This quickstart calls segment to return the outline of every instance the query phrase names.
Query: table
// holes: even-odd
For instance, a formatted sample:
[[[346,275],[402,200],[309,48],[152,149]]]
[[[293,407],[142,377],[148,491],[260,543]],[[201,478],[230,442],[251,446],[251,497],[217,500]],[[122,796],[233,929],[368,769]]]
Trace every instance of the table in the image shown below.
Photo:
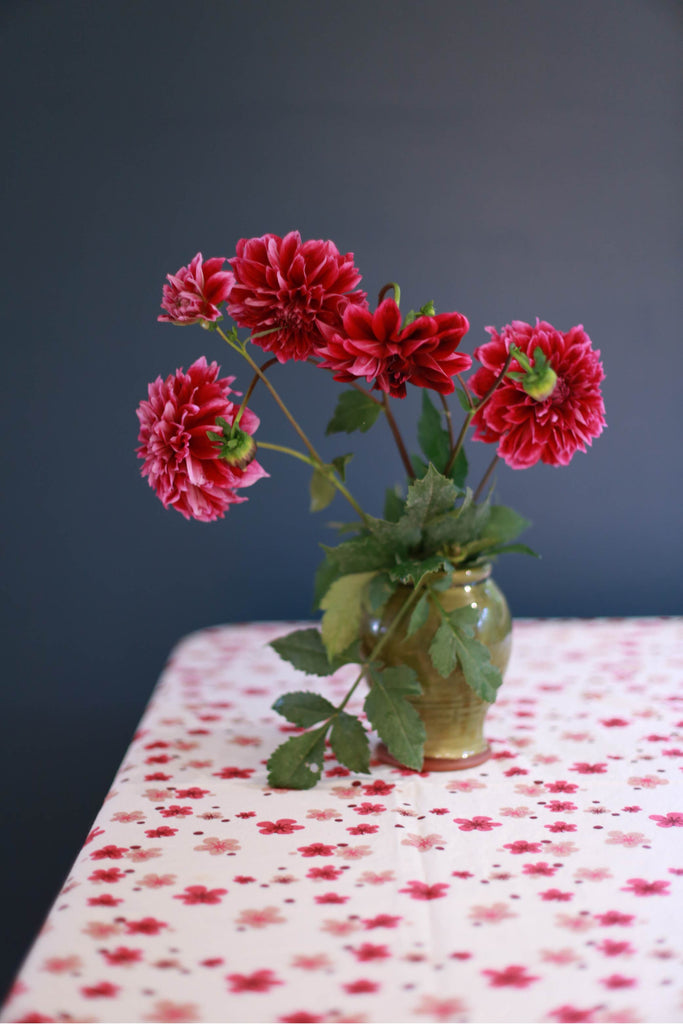
[[[308,792],[273,790],[266,785],[265,760],[291,727],[269,709],[282,691],[323,686],[332,697],[343,694],[351,671],[348,666],[326,682],[303,676],[279,660],[267,643],[300,623],[268,623],[222,626],[190,634],[174,649],[99,815],[1,1013],[2,1021],[406,1022],[411,1021],[683,1021],[683,832],[683,687],[683,618],[516,621],[512,659],[503,689],[486,722],[494,756],[482,766],[458,772],[423,774],[374,765],[370,776],[350,774],[329,755],[322,784]]]

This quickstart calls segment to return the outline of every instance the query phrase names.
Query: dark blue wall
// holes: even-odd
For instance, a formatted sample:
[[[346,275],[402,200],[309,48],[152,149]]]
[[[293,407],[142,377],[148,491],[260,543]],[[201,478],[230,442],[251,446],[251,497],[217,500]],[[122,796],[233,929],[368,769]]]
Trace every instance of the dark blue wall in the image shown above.
[[[4,980],[8,981],[85,836],[173,642],[203,625],[247,619],[308,616],[318,541],[331,540],[324,516],[307,515],[306,473],[274,456],[266,462],[273,475],[221,524],[201,525],[164,510],[137,473],[135,409],[149,381],[205,353],[232,374],[241,370],[216,336],[156,324],[163,277],[196,253],[231,256],[238,237],[295,229],[353,251],[371,297],[390,278],[401,282],[407,309],[432,297],[441,310],[457,308],[472,320],[467,350],[485,339],[484,326],[540,316],[565,329],[581,321],[603,354],[608,428],[588,455],[579,455],[567,470],[500,471],[499,496],[535,521],[527,540],[545,556],[539,563],[512,556],[496,570],[517,616],[669,614],[681,612],[680,470],[681,294],[681,6],[673,0],[389,0],[217,2],[5,2],[0,11],[5,200],[3,262],[3,566],[2,883]],[[339,386],[318,371],[298,365],[274,373],[307,430],[321,438]],[[386,427],[366,436],[349,480],[362,503],[377,512],[381,490],[401,477]],[[261,394],[262,438],[288,439],[277,411]],[[320,442],[330,456],[350,449],[347,438]],[[418,404],[406,400],[404,415],[410,431]]]

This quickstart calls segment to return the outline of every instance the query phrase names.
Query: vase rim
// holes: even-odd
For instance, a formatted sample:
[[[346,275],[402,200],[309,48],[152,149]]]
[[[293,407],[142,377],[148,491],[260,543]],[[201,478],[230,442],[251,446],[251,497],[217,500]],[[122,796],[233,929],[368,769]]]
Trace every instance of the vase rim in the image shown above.
[[[492,564],[489,562],[468,568],[455,569],[452,573],[452,580],[454,584],[462,584],[482,582],[490,577],[492,570]]]

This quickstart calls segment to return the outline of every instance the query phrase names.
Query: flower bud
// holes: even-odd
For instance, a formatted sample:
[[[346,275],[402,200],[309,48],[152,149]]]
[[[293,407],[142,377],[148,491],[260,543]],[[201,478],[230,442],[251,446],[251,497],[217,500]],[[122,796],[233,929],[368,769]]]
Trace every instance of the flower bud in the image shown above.
[[[216,442],[220,449],[220,458],[231,466],[235,466],[243,470],[254,460],[257,450],[256,443],[251,435],[230,424],[222,418],[218,418],[217,425],[221,426],[221,433],[208,432],[209,439]]]
[[[550,365],[547,364],[539,371],[535,368],[524,376],[523,387],[524,391],[531,397],[540,402],[544,401],[551,396],[555,388],[557,381],[557,375]]]

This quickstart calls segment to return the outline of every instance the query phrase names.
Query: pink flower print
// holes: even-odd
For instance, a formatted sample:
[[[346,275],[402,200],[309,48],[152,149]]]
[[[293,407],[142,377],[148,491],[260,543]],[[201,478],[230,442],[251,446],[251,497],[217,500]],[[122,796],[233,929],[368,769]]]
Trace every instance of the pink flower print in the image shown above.
[[[447,1022],[452,1021],[459,1017],[463,1018],[467,1011],[465,1004],[458,998],[440,998],[429,995],[425,995],[414,1009],[413,1012],[419,1015],[427,1016],[430,1020]]]
[[[169,790],[157,788],[149,788],[143,792],[143,796],[153,802],[157,803],[171,798],[172,795]]]
[[[599,882],[613,877],[612,872],[607,868],[597,868],[593,869],[589,868],[578,868],[574,876],[577,880],[590,881],[595,881]]]
[[[503,773],[507,777],[511,777],[529,774],[528,770],[524,769],[519,766],[512,766]]]
[[[307,873],[307,877],[313,880],[335,880],[342,874],[342,870],[331,865],[325,865],[320,867],[311,867]]]
[[[475,905],[470,908],[469,915],[470,920],[476,923],[497,923],[517,916],[510,908],[509,904],[502,902],[497,902],[489,905]]]
[[[552,866],[545,862],[539,862],[535,863],[530,863],[523,865],[523,874],[542,876],[553,876],[558,869],[557,865]]]
[[[634,847],[640,845],[645,841],[646,837],[643,833],[635,832],[626,833],[616,830],[611,830],[608,834],[609,838],[605,840],[607,844],[616,845],[621,845],[627,847]]]
[[[594,763],[592,764],[584,762],[576,762],[570,769],[571,771],[575,771],[581,774],[601,774],[606,772],[607,768],[606,762],[604,763]]]
[[[399,892],[408,894],[412,898],[422,900],[431,900],[444,897],[449,887],[449,883],[436,883],[429,885],[420,881],[409,881],[406,888],[400,889]]]
[[[309,818],[320,821],[330,820],[338,817],[339,812],[337,810],[328,808],[323,810],[314,809],[308,810],[306,817]]]
[[[139,880],[139,884],[147,888],[153,889],[163,887],[174,884],[177,876],[174,874],[166,874],[162,875],[154,873],[149,873]]]
[[[612,989],[617,989],[634,987],[637,983],[635,978],[629,978],[615,973],[606,978],[601,979],[601,983],[607,988]]]
[[[103,828],[98,827],[94,827],[89,833],[84,841],[84,845],[88,845],[96,838],[105,833]]]
[[[596,917],[600,924],[604,926],[625,925],[630,925],[635,920],[634,915],[625,914],[618,911],[608,911],[602,914],[596,915]]]
[[[338,857],[349,860],[356,860],[371,855],[372,851],[370,847],[366,845],[350,846],[345,846],[341,843],[338,847],[336,852]]]
[[[563,832],[572,832],[576,831],[576,825],[572,823],[568,823],[563,821],[557,821],[544,827],[548,830],[554,833]]]
[[[150,838],[166,838],[174,836],[178,831],[178,829],[167,826],[158,826],[160,827],[145,830],[145,834]]]
[[[540,950],[541,958],[544,962],[560,965],[565,965],[574,963],[579,959],[576,953],[573,949],[565,947],[557,950],[544,949]]]
[[[357,795],[357,791],[350,786],[334,786],[331,791],[335,796],[341,799],[347,799]]]
[[[622,718],[616,717],[600,720],[603,726],[611,728],[616,727],[623,727],[628,725],[630,723],[628,721]]]
[[[363,884],[378,885],[384,884],[394,880],[396,874],[391,870],[387,870],[379,872],[366,871],[361,874],[358,881]]]
[[[120,986],[107,981],[102,981],[95,985],[82,987],[80,990],[83,996],[87,998],[111,998],[115,997],[120,989]]]
[[[175,794],[178,799],[200,799],[207,795],[209,795],[210,791],[196,786],[185,789],[177,789]]]
[[[322,970],[331,966],[331,962],[329,958],[326,954],[316,954],[312,955],[296,955],[291,962],[293,967],[305,970]]]
[[[544,790],[543,784],[533,783],[519,783],[514,786],[514,792],[527,796],[536,796],[542,794]]]
[[[336,893],[330,892],[323,894],[319,894],[314,897],[316,903],[321,904],[342,904],[348,901],[349,897],[347,896],[342,896]]]
[[[337,936],[343,936],[349,934],[354,931],[358,930],[359,926],[356,921],[348,919],[344,920],[326,919],[321,926],[321,931]]]
[[[92,851],[90,854],[90,859],[119,859],[123,857],[128,848],[118,846],[111,844]]]
[[[173,805],[161,809],[160,813],[165,817],[182,817],[192,815],[193,811],[191,806],[186,806]]]
[[[569,801],[552,800],[547,803],[546,809],[552,813],[564,813],[578,810],[577,805]]]
[[[489,831],[496,827],[500,827],[502,823],[493,821],[489,816],[476,816],[471,819],[458,818],[453,820],[459,824],[459,830],[464,831]]]
[[[103,939],[119,933],[121,929],[120,925],[116,923],[109,923],[98,921],[89,921],[82,930],[84,934],[89,936],[94,939]]]
[[[528,974],[527,970],[524,966],[513,964],[502,970],[485,969],[481,972],[491,979],[489,983],[492,987],[506,987],[525,988],[537,980],[539,980],[537,976],[533,976]]]
[[[534,853],[538,853],[542,852],[541,844],[536,842],[529,842],[525,840],[518,840],[511,843],[504,844],[504,848],[509,850],[513,854]]]
[[[395,916],[381,913],[375,916],[374,918],[364,919],[363,923],[366,929],[385,928],[396,928],[402,919],[400,916]]]
[[[662,755],[670,757],[683,757],[683,750],[678,748],[672,748],[670,749],[662,750]]]
[[[128,966],[141,960],[143,955],[141,950],[120,946],[111,951],[104,949],[100,951],[108,963],[113,966]]]
[[[632,945],[626,941],[616,941],[608,939],[604,939],[597,947],[604,955],[609,956],[631,955],[636,952]]]
[[[571,900],[573,897],[573,893],[561,891],[555,888],[552,888],[538,894],[545,901],[554,901],[565,902]]]
[[[31,1011],[18,1021],[18,1024],[52,1024],[57,1018],[47,1017],[35,1011]],[[12,994],[19,994],[13,986],[13,990]]]
[[[329,778],[340,777],[348,777],[351,773],[349,769],[347,769],[340,765],[335,765],[325,771],[325,777]]]
[[[200,1012],[196,1004],[190,1003],[176,1003],[165,999],[161,999],[153,1006],[151,1015],[146,1017],[144,1021],[154,1022],[157,1024],[177,1024],[177,1022],[184,1022],[198,1020]]]
[[[431,808],[429,813],[440,815],[448,814],[450,809],[443,807],[437,808]]]
[[[591,929],[593,927],[593,923],[589,916],[581,914],[575,915],[564,914],[560,913],[555,918],[557,925],[575,933],[581,933]]]
[[[112,815],[112,820],[122,823],[138,822],[145,819],[145,815],[143,811],[133,811],[127,812],[121,811]]]
[[[322,1017],[316,1016],[311,1014],[306,1011],[295,1011],[292,1013],[278,1018],[279,1024],[316,1024],[323,1021]]]
[[[314,843],[296,849],[305,857],[324,856],[332,856],[335,850],[335,846],[321,843]]]
[[[593,1008],[589,1009],[580,1009],[569,1004],[565,1004],[549,1012],[549,1017],[560,1024],[586,1024],[595,1020]]]
[[[245,909],[241,911],[237,919],[237,925],[260,929],[275,924],[285,923],[285,919],[278,908],[274,906],[268,906],[258,909]]]
[[[150,916],[134,921],[126,921],[125,924],[126,929],[129,934],[138,934],[155,935],[164,929],[169,928],[168,924]]]
[[[221,902],[222,896],[226,894],[228,890],[220,888],[214,889],[208,889],[203,885],[192,885],[186,887],[184,893],[176,895],[172,898],[182,901],[187,905],[204,904],[216,904]]]
[[[451,873],[453,877],[464,879],[470,878],[474,877],[474,874],[466,870],[461,871],[457,870]]]
[[[101,894],[94,897],[88,898],[87,902],[89,906],[110,906],[115,907],[124,900],[115,898],[112,894]]]
[[[553,793],[573,793],[577,791],[579,785],[562,780],[558,780],[558,781],[546,784],[546,791]]]
[[[359,961],[368,961],[389,958],[391,955],[387,945],[379,945],[366,942],[357,947],[351,947],[351,951]]]
[[[151,848],[131,848],[126,855],[127,858],[135,862],[141,862],[161,856],[161,849],[153,847]]]
[[[290,834],[297,830],[301,830],[305,827],[297,824],[295,819],[283,818],[274,822],[270,821],[263,821],[256,823],[260,833],[265,835],[276,834]]]
[[[227,852],[235,852],[241,849],[239,841],[235,839],[222,839],[218,837],[205,837],[200,845],[193,847],[196,851],[207,852],[213,855],[220,855]]]
[[[103,883],[108,884],[115,883],[125,878],[124,872],[118,867],[104,869],[97,869],[88,876],[89,880],[95,883]]]
[[[395,783],[388,783],[384,780],[378,779],[371,783],[363,784],[363,793],[368,796],[375,796],[386,795],[392,791],[395,787]]]
[[[683,813],[679,812],[669,812],[665,815],[650,815],[649,818],[655,821],[659,827],[667,828],[674,827],[683,827]]]
[[[379,983],[366,979],[360,979],[356,981],[348,983],[346,983],[342,986],[348,994],[368,994],[378,991],[380,987]]]
[[[363,815],[372,815],[379,814],[385,811],[386,809],[385,805],[381,804],[376,804],[365,802],[354,808],[357,813]]]
[[[633,878],[627,880],[627,887],[622,887],[621,891],[630,892],[638,896],[661,895],[669,895],[670,881],[660,880],[649,882],[641,878]]]
[[[269,992],[272,987],[284,984],[275,975],[273,971],[269,969],[254,970],[251,974],[239,974],[237,973],[228,975],[226,979],[230,985],[230,991],[234,993],[249,992]]]
[[[667,785],[669,781],[654,775],[646,775],[641,777],[637,776],[632,776],[628,778],[627,782],[635,788],[652,789],[660,785]]]
[[[43,965],[43,969],[52,973],[68,973],[80,971],[83,965],[81,957],[76,955],[69,955],[61,957],[53,957],[46,959]]]
[[[358,825],[345,828],[352,835],[376,834],[380,826],[372,824],[362,823]]]
[[[553,842],[546,847],[544,852],[552,854],[559,857],[565,857],[578,852],[579,848],[571,841]]]
[[[220,771],[212,773],[213,775],[223,779],[233,779],[237,778],[242,779],[248,779],[254,773],[254,769],[246,769],[235,766],[229,766],[221,769]]]
[[[474,779],[469,779],[461,780],[452,780],[447,783],[446,788],[449,792],[470,792],[476,789],[484,788],[486,784]]]
[[[530,813],[528,806],[518,806],[516,807],[507,807],[501,808],[500,815],[508,817],[520,818],[527,817]]]
[[[421,836],[417,834],[408,834],[402,841],[402,845],[410,846],[423,851],[427,851],[444,842],[443,836],[436,834],[430,834],[426,836]]]

